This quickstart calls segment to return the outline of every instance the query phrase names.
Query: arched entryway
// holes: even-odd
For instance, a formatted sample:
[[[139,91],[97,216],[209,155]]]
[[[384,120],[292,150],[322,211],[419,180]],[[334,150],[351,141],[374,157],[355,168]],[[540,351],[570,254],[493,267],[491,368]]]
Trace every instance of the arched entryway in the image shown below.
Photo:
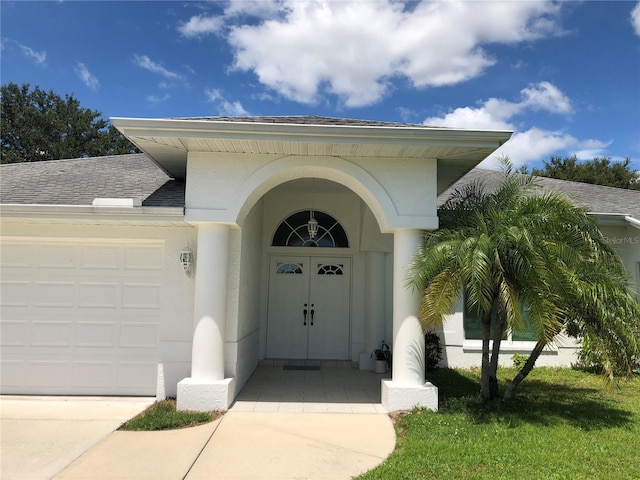
[[[393,381],[382,384],[383,403],[391,409],[410,408],[415,405],[437,406],[437,389],[423,382],[424,338],[416,315],[420,293],[407,290],[404,284],[406,270],[422,238],[422,230],[437,229],[437,194],[505,142],[511,133],[432,128],[419,125],[408,125],[316,117],[262,117],[253,119],[203,118],[171,119],[114,119],[115,126],[177,179],[186,179],[184,221],[197,227],[197,249],[195,253],[193,332],[191,346],[191,375],[178,383],[178,408],[205,410],[228,407],[263,355],[266,309],[267,268],[268,259],[264,247],[265,194],[283,183],[300,179],[320,178],[346,186],[368,209],[355,222],[364,227],[368,213],[372,213],[380,232],[393,235]],[[377,242],[362,236],[354,237],[360,240],[358,273],[364,280],[365,264],[373,268],[381,263]],[[366,353],[365,340],[351,351]],[[297,197],[288,206],[295,208],[305,208]],[[354,254],[351,273],[356,271]]]

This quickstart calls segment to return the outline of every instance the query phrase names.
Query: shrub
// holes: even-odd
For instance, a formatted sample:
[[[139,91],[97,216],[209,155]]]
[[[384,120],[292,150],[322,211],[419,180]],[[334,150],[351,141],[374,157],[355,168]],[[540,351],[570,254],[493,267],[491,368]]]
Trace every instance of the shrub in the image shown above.
[[[513,366],[519,370],[522,369],[528,358],[528,356],[523,354],[515,354],[511,357],[513,364]]]
[[[439,336],[434,332],[428,329],[425,334],[425,366],[427,370],[431,370],[437,368],[439,363],[442,358],[442,348]]]

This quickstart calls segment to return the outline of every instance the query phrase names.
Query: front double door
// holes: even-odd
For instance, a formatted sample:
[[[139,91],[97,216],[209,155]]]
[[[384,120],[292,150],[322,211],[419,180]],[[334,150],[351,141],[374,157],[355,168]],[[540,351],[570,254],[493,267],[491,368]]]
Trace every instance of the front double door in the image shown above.
[[[349,355],[350,309],[350,259],[342,257],[298,256],[294,257],[270,257],[267,340],[267,358],[302,359],[326,359],[347,360]]]

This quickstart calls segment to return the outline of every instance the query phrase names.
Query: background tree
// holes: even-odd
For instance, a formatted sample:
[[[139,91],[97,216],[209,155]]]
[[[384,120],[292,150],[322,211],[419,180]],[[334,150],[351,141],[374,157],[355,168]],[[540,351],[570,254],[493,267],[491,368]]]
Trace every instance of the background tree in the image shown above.
[[[565,180],[630,189],[640,189],[640,172],[631,168],[631,159],[627,157],[623,162],[612,162],[611,157],[597,157],[592,160],[581,161],[575,156],[562,158],[557,156],[552,156],[549,162],[543,161],[544,169],[533,168],[531,174],[538,176],[550,177]],[[526,167],[521,169],[520,173],[528,173]]]
[[[72,95],[67,95],[63,98],[51,91],[45,92],[37,86],[31,89],[29,84],[18,85],[13,82],[0,87],[1,104],[0,121],[1,148],[0,155],[1,163],[27,162],[137,152],[136,148],[106,120],[102,118],[100,112],[81,107],[80,102]]]
[[[507,160],[504,180],[496,191],[489,193],[481,183],[473,184],[455,192],[439,211],[441,229],[427,235],[413,263],[411,283],[423,292],[420,315],[424,326],[432,328],[440,325],[463,293],[469,309],[480,311],[482,329],[481,398],[485,403],[498,397],[497,370],[502,339],[505,332],[523,330],[525,313],[538,341],[530,356],[505,393],[507,399],[533,367],[540,353],[564,331],[578,335],[598,351],[610,366],[609,374],[616,370],[630,373],[631,361],[640,354],[637,335],[640,324],[640,306],[627,288],[625,268],[591,218],[568,199],[554,192],[537,193],[534,178],[512,173]]]

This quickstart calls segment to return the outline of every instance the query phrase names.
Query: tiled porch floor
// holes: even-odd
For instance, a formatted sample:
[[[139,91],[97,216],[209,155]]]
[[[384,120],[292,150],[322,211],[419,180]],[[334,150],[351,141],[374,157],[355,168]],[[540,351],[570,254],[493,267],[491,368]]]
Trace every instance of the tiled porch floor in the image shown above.
[[[334,362],[323,362],[318,370],[285,370],[282,365],[259,365],[232,405],[231,410],[236,411],[281,412],[374,413],[387,413],[381,404],[381,379],[390,377],[389,373],[384,375],[352,368],[348,363],[339,365]]]

